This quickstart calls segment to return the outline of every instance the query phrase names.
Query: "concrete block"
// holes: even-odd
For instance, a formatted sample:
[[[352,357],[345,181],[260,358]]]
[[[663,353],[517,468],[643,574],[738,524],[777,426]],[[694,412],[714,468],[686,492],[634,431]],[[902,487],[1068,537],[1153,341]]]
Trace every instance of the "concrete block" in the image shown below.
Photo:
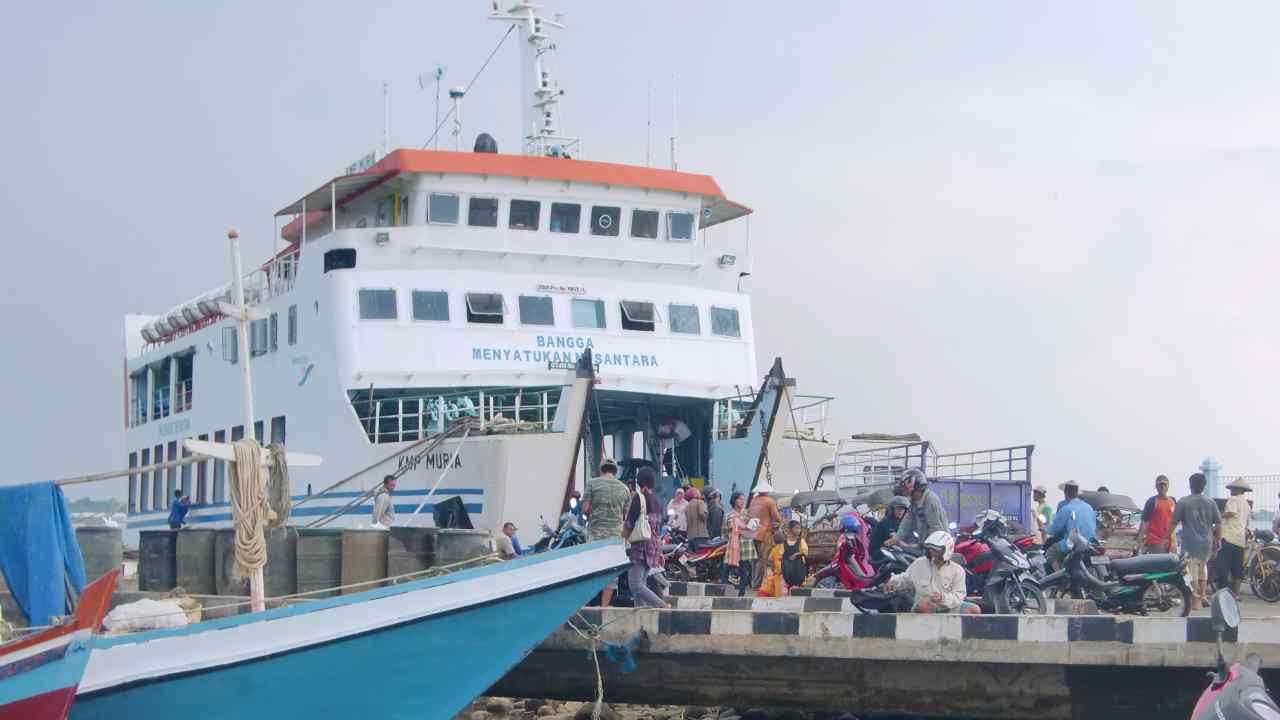
[[[1134,618],[1132,622],[1132,640],[1133,644],[1156,643],[1176,643],[1180,644],[1186,642],[1186,624],[1183,618]]]
[[[752,611],[722,610],[711,612],[711,622],[710,631],[712,635],[753,635]]]
[[[898,615],[897,628],[897,639],[925,642],[933,642],[941,640],[949,640],[958,641],[962,640],[962,615],[925,615],[909,613]]]
[[[800,622],[799,631],[801,636],[822,639],[831,639],[836,638],[845,639],[851,637],[854,619],[853,615],[846,613],[820,612],[806,612],[800,616]]]
[[[636,611],[630,608],[602,608],[600,612],[600,623],[603,628],[601,632],[602,637],[606,642],[619,643],[627,641],[634,637],[643,628],[642,619],[645,613]]]
[[[1280,619],[1275,618],[1263,619],[1246,618],[1241,620],[1238,632],[1241,641],[1251,644],[1280,644]]]
[[[1019,624],[1018,641],[1023,642],[1043,642],[1062,643],[1068,641],[1068,624],[1069,618],[1049,615],[1043,616],[1028,616],[1019,618]]]
[[[804,609],[805,598],[787,598],[756,598],[753,604],[752,610],[759,612],[802,612]]]
[[[709,610],[713,609],[712,601],[717,598],[705,597],[673,596],[669,598],[674,608],[682,610]]]

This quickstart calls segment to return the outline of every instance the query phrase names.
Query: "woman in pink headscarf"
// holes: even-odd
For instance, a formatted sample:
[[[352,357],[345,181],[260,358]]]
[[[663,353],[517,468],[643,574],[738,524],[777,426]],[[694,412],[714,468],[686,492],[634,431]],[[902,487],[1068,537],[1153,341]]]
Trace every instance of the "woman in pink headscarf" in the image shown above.
[[[682,533],[687,533],[687,519],[686,512],[687,502],[684,488],[677,488],[674,496],[667,506],[667,519],[673,531],[678,531]]]

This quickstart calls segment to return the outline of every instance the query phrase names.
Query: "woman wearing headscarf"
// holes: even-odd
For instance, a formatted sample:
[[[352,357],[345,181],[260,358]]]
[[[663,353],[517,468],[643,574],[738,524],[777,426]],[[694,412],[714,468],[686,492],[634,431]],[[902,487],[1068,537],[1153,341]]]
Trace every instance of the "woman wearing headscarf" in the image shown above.
[[[687,531],[690,549],[695,551],[700,550],[710,537],[708,525],[708,509],[697,487],[691,487],[685,492],[686,504],[685,512]]]
[[[745,495],[741,492],[735,492],[731,497],[731,511],[726,515],[721,531],[722,537],[727,538],[726,555],[721,582],[728,583],[728,567],[736,567],[739,579],[738,596],[742,597],[750,583],[756,558],[756,552],[753,540],[753,535],[749,528],[749,518],[745,508]]]
[[[660,502],[653,492],[656,481],[656,474],[652,468],[642,467],[637,474],[637,491],[632,498],[627,511],[624,532],[629,542],[628,553],[632,563],[628,571],[628,583],[635,607],[670,608],[646,585],[650,569],[663,567],[660,540],[662,510]],[[643,531],[637,533],[637,524],[646,523],[649,531],[646,538]]]
[[[685,512],[687,505],[686,492],[685,488],[681,487],[676,489],[673,498],[667,505],[667,516],[673,531],[687,532],[687,517]]]

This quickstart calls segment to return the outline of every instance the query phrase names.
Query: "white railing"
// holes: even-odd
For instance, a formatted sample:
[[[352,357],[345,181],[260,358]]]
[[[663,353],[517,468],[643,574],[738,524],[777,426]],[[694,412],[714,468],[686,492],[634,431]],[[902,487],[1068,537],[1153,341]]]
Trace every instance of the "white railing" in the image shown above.
[[[787,428],[783,435],[791,440],[797,437],[807,440],[825,441],[827,437],[826,427],[830,402],[835,398],[827,396],[795,395],[790,408],[782,407],[778,409],[778,419],[783,421],[782,427]],[[749,414],[754,401],[753,397],[737,396],[715,401],[713,416],[714,438],[727,439],[734,437]]]
[[[530,432],[550,431],[563,387],[529,389],[497,388],[460,393],[413,396],[369,400],[358,398],[352,400],[358,418],[371,442],[384,443],[415,441],[442,431],[460,417],[478,417],[482,428],[489,430],[516,430]]]

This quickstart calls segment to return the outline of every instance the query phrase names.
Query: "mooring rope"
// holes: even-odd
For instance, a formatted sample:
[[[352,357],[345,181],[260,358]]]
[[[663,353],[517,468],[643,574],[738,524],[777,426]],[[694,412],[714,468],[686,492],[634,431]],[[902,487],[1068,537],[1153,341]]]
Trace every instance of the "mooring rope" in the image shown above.
[[[235,534],[235,574],[248,575],[266,566],[267,554],[264,526],[273,516],[265,494],[261,474],[261,446],[252,437],[233,442],[235,460],[231,468],[231,497]]]

